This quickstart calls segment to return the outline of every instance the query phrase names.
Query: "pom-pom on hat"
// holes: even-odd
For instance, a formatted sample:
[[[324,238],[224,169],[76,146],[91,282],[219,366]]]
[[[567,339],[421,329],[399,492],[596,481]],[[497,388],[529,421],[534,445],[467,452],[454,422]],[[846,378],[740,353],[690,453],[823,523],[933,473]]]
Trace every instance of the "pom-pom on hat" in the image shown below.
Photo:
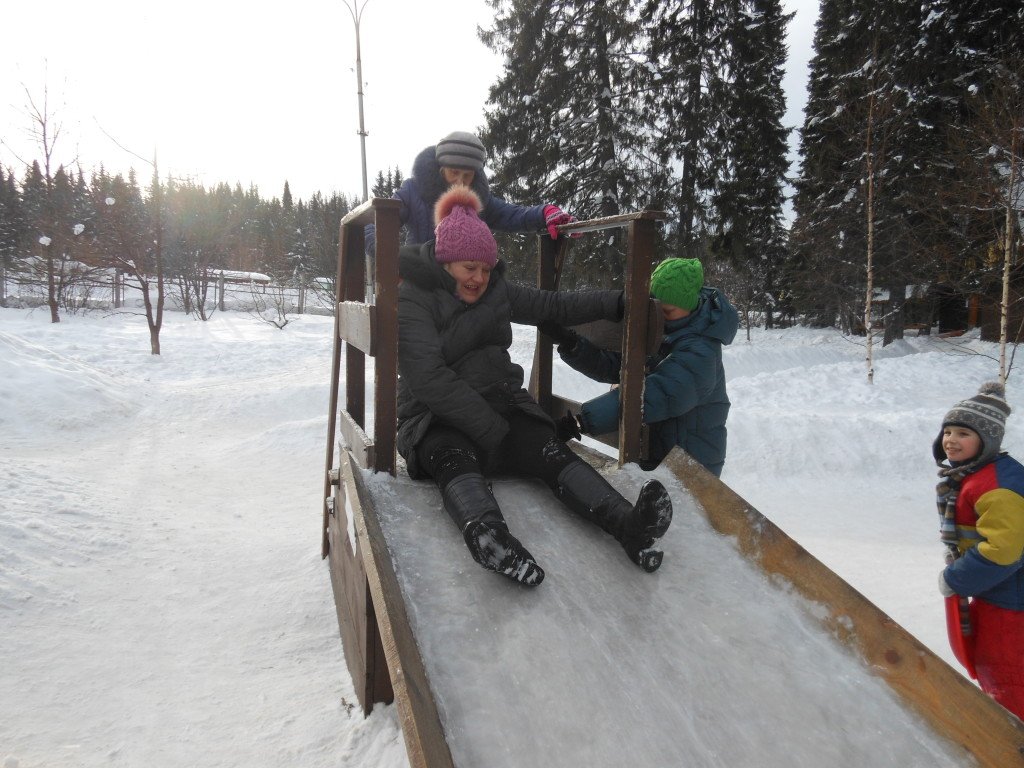
[[[486,157],[486,151],[480,139],[472,133],[460,131],[455,131],[440,139],[435,148],[435,156],[438,163],[441,167],[449,167],[470,169],[476,172],[482,172]]]
[[[439,198],[435,206],[435,259],[441,263],[468,261],[481,261],[492,267],[497,263],[497,244],[489,228],[477,215],[483,209],[480,200],[474,192],[465,186],[455,185]]]
[[[650,294],[660,301],[690,311],[698,306],[700,292],[704,282],[703,269],[698,259],[669,258],[659,264],[653,272],[650,287]]]
[[[1005,399],[1005,386],[1000,382],[995,381],[982,384],[977,395],[957,404],[943,417],[942,430],[950,426],[967,427],[978,434],[982,442],[981,450],[978,456],[971,464],[980,466],[995,458],[1001,450],[1001,444],[1005,431],[1006,420],[1012,410]],[[933,453],[938,462],[946,456],[941,446],[942,434],[941,430],[933,448]]]

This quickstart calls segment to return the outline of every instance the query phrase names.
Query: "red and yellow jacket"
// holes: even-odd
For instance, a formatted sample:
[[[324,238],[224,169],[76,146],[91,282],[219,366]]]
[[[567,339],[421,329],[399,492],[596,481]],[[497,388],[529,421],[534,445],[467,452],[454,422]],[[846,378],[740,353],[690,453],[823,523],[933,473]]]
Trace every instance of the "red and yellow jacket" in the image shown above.
[[[959,548],[963,556],[946,568],[944,575],[949,586],[959,594],[978,597],[1001,607],[1024,611],[1024,479],[1024,466],[1010,456],[1004,454],[963,479],[956,503],[956,524]]]

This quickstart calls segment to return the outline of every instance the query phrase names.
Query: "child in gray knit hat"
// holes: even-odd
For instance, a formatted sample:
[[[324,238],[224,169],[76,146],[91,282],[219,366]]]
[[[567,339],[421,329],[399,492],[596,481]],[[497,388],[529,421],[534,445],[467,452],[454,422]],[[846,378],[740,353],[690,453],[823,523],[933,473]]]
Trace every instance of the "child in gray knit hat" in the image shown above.
[[[411,175],[391,197],[400,200],[399,219],[406,232],[406,244],[422,244],[434,238],[434,208],[439,198],[455,184],[470,187],[483,204],[480,217],[492,231],[534,232],[546,229],[552,238],[557,238],[559,226],[576,220],[554,204],[523,206],[508,202],[492,193],[484,167],[487,157],[484,145],[477,135],[465,131],[454,131],[444,136],[434,145],[426,147],[415,157]],[[373,253],[375,245],[375,228],[372,224],[365,227],[365,241],[367,253]]]
[[[947,567],[939,575],[939,586],[943,596],[969,598],[970,634],[966,642],[967,666],[972,662],[981,688],[1016,715],[1024,718],[1024,517],[1024,466],[1001,450],[1006,420],[1011,411],[1002,383],[991,382],[983,385],[975,396],[956,404],[944,417],[940,433],[933,443],[933,454],[940,468],[937,494],[943,541],[951,551]]]

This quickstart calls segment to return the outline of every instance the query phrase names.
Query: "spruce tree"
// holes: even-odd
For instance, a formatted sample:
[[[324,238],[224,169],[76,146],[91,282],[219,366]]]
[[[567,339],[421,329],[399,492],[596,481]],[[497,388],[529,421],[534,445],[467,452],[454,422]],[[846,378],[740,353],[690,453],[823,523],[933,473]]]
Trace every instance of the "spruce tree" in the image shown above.
[[[713,211],[716,229],[713,252],[727,258],[731,266],[741,274],[749,295],[741,296],[733,291],[733,299],[747,306],[753,305],[764,312],[766,327],[772,327],[774,308],[780,300],[778,289],[786,252],[786,234],[782,221],[783,190],[787,169],[787,131],[781,122],[786,109],[782,81],[786,53],[784,28],[793,15],[782,13],[780,0],[745,0],[729,25],[728,76],[732,86],[725,94],[730,106],[724,112],[727,153],[715,191]]]
[[[627,0],[574,0],[570,2],[511,0],[488,0],[495,13],[494,26],[480,35],[488,46],[505,57],[507,67],[490,91],[483,139],[490,149],[494,187],[507,198],[526,204],[555,203],[580,219],[611,216],[649,204],[652,168],[646,153],[646,135],[637,103],[639,29],[633,4]],[[607,274],[622,275],[620,230],[615,230],[611,238],[576,246],[583,260],[601,264]]]
[[[5,281],[10,272],[21,258],[23,244],[27,237],[25,215],[20,191],[17,186],[13,173],[0,167],[0,281]],[[6,281],[0,287],[0,303],[6,299]]]
[[[723,173],[728,154],[728,114],[733,83],[728,79],[729,31],[738,21],[740,0],[645,0],[642,17],[646,19],[645,32],[648,43],[643,89],[644,121],[651,129],[655,156],[662,167],[674,169],[664,204],[676,217],[674,255],[685,257],[704,256],[708,233],[713,227],[712,196]]]

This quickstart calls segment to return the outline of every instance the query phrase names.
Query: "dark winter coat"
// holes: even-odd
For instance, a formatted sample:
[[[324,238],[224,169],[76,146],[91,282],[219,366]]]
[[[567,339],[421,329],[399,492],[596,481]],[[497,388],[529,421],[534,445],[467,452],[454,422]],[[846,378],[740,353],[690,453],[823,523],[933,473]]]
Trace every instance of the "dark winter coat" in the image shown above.
[[[650,426],[650,457],[640,465],[646,470],[658,465],[674,446],[678,445],[717,476],[721,473],[725,461],[727,439],[726,424],[730,406],[722,361],[722,347],[732,342],[738,329],[738,314],[723,294],[712,288],[704,287],[697,307],[688,317],[666,323],[664,338],[657,354],[648,360],[644,390],[643,421]],[[577,370],[599,381],[618,382],[621,363],[621,353],[604,350],[582,338],[570,353],[558,348],[563,360]],[[583,404],[580,415],[582,422],[591,434],[597,435],[616,431],[619,417],[619,390],[615,389]]]
[[[398,217],[407,230],[406,244],[421,244],[434,239],[434,207],[438,199],[448,187],[440,173],[440,167],[435,156],[435,146],[430,146],[420,152],[414,162],[412,174],[392,196],[402,202]],[[482,170],[475,174],[471,187],[480,199],[483,207],[480,217],[492,230],[509,231],[540,231],[544,225],[543,205],[525,207],[509,203],[491,193],[486,175]],[[375,227],[368,224],[364,231],[367,251],[371,253],[375,245]]]
[[[506,416],[514,408],[554,425],[523,387],[524,370],[509,357],[513,322],[534,325],[546,321],[570,325],[601,319],[620,320],[620,291],[554,292],[513,284],[504,279],[504,263],[499,261],[481,298],[469,305],[457,297],[455,280],[435,260],[434,241],[418,246],[404,246],[400,251],[399,331],[398,448],[413,478],[423,476],[416,464],[415,449],[433,423],[439,422],[458,428],[484,451],[497,449],[509,430]]]

